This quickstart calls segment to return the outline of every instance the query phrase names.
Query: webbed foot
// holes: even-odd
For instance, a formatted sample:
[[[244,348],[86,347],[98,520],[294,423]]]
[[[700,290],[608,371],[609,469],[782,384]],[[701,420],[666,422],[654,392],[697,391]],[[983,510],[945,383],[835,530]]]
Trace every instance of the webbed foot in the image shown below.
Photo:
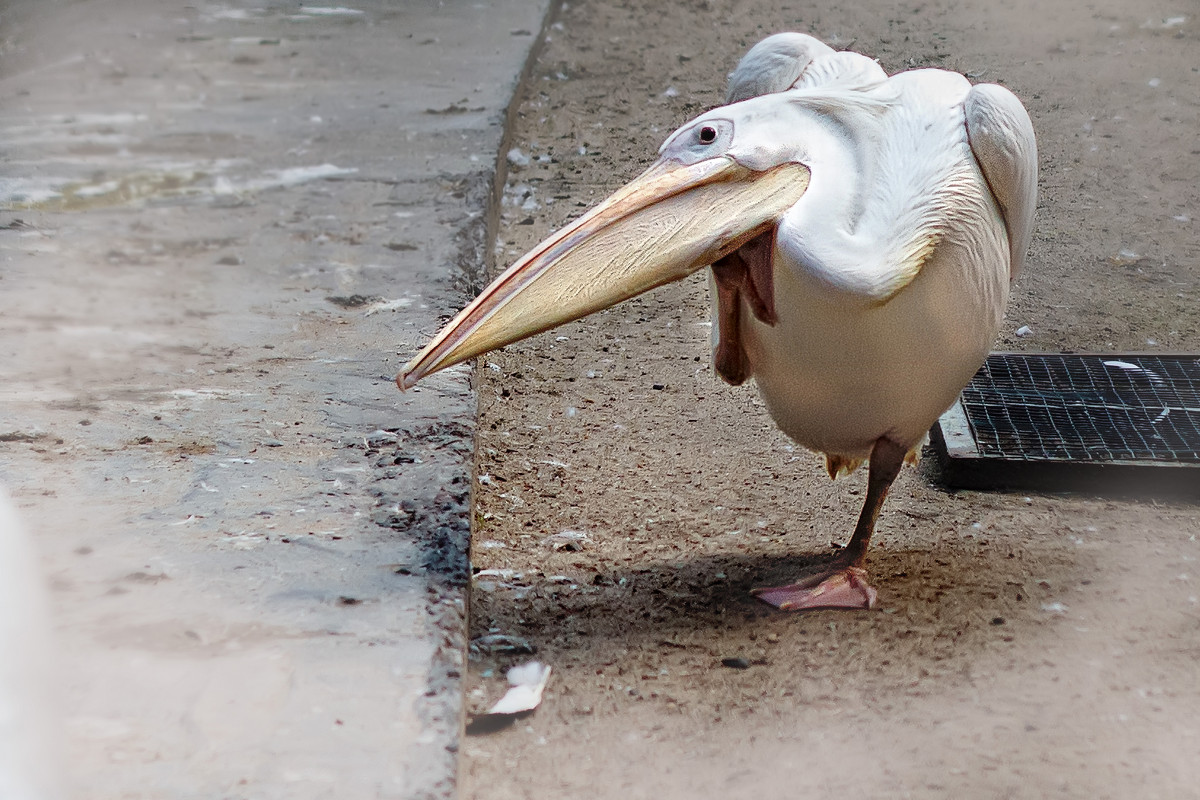
[[[783,611],[796,611],[812,609],[843,608],[850,609],[871,609],[876,601],[877,592],[868,582],[866,570],[858,566],[848,566],[826,571],[792,584],[776,587],[752,589],[751,594]]]

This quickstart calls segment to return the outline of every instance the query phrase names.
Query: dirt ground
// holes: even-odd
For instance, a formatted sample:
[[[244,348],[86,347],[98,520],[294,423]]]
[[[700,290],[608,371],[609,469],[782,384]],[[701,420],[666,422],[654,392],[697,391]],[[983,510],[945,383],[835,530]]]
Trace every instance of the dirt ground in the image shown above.
[[[465,740],[462,791],[467,798],[808,796],[813,793],[879,798],[1200,797],[1200,509],[1192,503],[1045,494],[947,491],[927,466],[902,474],[884,511],[869,563],[881,596],[874,612],[779,613],[747,596],[749,587],[792,577],[849,535],[866,476],[830,483],[816,459],[777,432],[753,388],[725,387],[710,368],[705,280],[699,276],[482,359],[473,552],[472,637],[496,633],[524,638],[555,671],[540,710],[503,731]],[[638,172],[676,125],[721,101],[726,74],[747,47],[768,33],[796,29],[877,58],[889,72],[932,65],[1008,86],[1027,103],[1040,139],[1041,184],[1034,242],[997,349],[1200,352],[1200,251],[1195,230],[1200,211],[1200,14],[1185,0],[990,3],[910,0],[862,2],[574,2],[560,12],[520,103],[495,259],[501,266]],[[479,710],[501,693],[503,668],[530,656],[484,650],[472,658],[468,705]]]

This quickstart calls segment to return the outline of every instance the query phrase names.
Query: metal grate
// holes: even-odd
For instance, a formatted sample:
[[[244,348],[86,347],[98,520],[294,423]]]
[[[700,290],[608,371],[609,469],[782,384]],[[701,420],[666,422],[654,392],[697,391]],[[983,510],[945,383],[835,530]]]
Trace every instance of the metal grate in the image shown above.
[[[960,403],[977,450],[976,457],[1023,461],[1061,461],[1098,463],[1143,462],[1200,463],[1200,356],[1089,355],[1019,354],[993,353],[962,393]]]

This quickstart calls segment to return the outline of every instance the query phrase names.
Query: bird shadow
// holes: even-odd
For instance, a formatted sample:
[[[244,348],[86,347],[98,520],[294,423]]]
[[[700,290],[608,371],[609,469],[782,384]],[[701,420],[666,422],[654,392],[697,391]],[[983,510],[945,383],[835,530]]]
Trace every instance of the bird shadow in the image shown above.
[[[1065,588],[1077,584],[1086,568],[1077,558],[1055,552],[955,542],[930,549],[875,547],[867,559],[872,581],[879,591],[879,601],[873,610],[818,610],[799,613],[778,611],[749,595],[751,588],[789,582],[818,570],[832,559],[832,554],[722,554],[646,563],[597,572],[590,585],[532,580],[529,586],[472,593],[472,635],[495,629],[526,638],[543,658],[593,668],[625,658],[655,659],[666,651],[682,650],[708,657],[714,666],[764,663],[772,657],[761,648],[764,636],[790,651],[827,652],[837,648],[862,672],[890,673],[894,682],[911,678],[903,666],[918,649],[921,663],[937,663],[940,669],[960,669],[986,647],[1051,633],[1057,621],[1043,609]],[[512,658],[483,655],[481,661],[500,668]]]

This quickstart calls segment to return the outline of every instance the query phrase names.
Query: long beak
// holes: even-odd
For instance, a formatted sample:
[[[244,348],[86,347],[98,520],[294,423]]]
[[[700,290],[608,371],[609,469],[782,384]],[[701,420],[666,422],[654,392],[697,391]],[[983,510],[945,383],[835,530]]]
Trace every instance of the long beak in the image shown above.
[[[503,273],[434,337],[397,377],[398,387],[407,390],[427,375],[467,359],[609,307],[658,286],[680,279],[710,264],[773,227],[784,212],[796,203],[808,187],[809,169],[798,163],[788,163],[757,173],[725,156],[687,165],[662,159],[591,211],[542,242]]]

